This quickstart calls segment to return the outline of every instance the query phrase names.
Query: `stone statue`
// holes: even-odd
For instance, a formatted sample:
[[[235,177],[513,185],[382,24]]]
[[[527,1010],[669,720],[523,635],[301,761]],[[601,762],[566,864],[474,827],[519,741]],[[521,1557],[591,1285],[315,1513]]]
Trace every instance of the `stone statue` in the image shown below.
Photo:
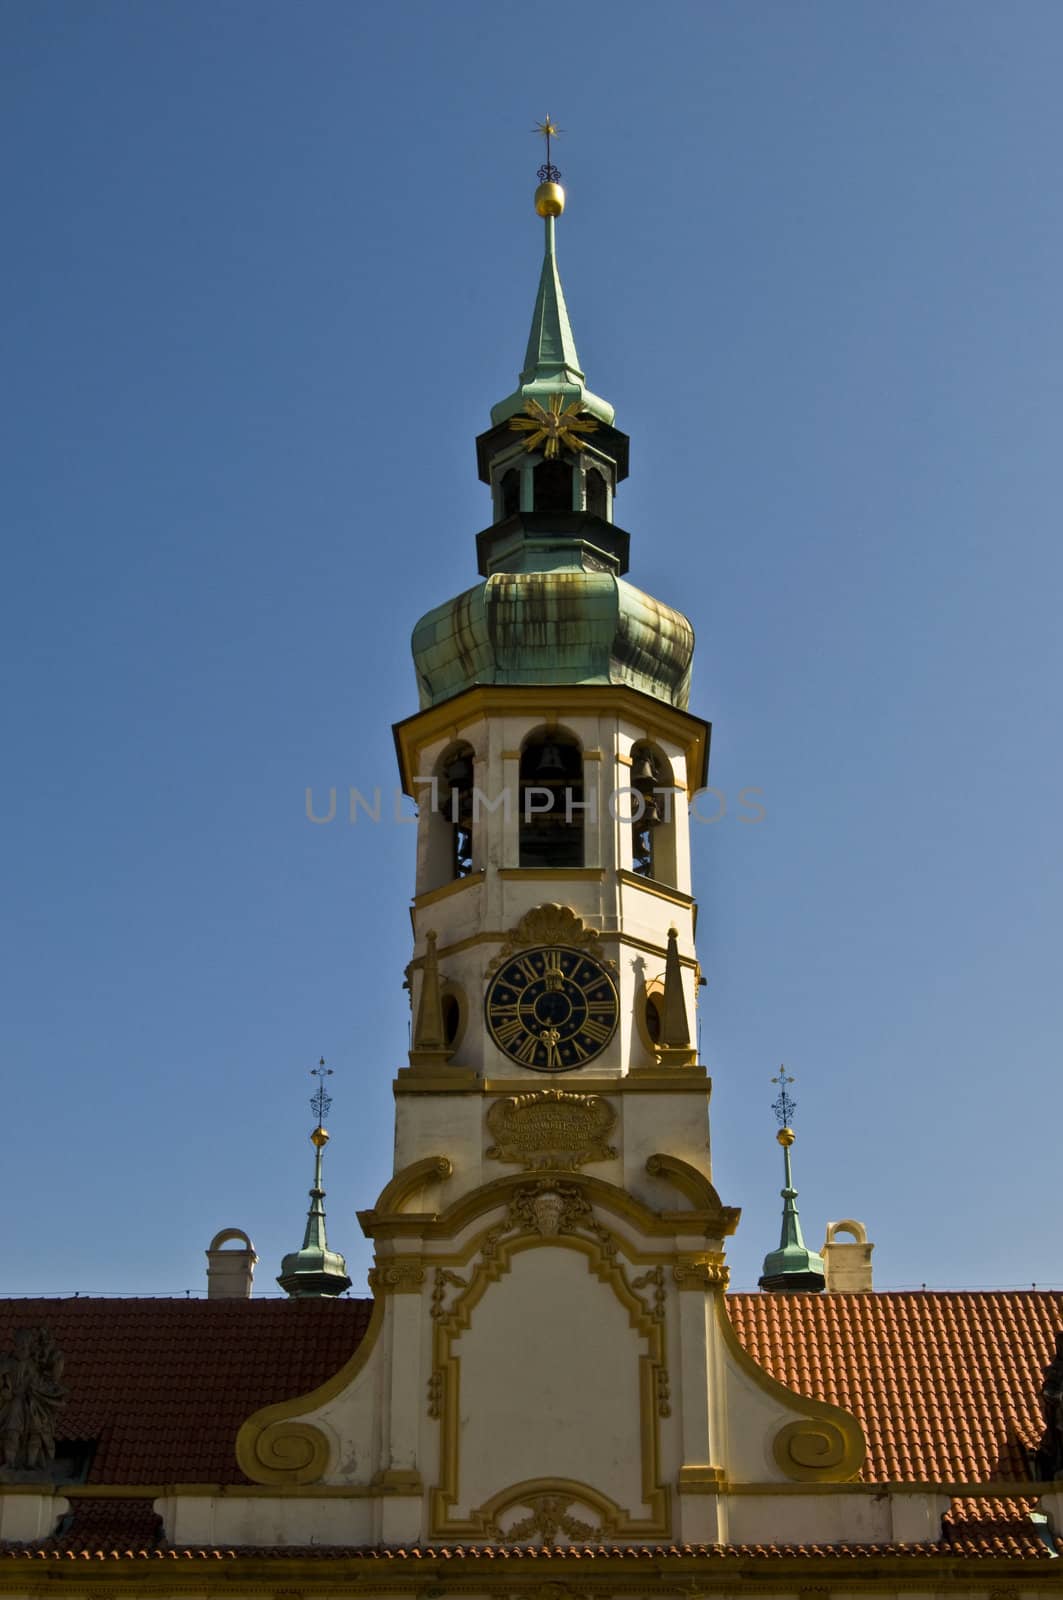
[[[5,1468],[34,1470],[43,1467],[55,1457],[55,1418],[68,1393],[60,1382],[64,1360],[47,1328],[16,1330],[12,1351],[0,1355],[0,1460]]]
[[[1040,1396],[1045,1422],[1045,1430],[1035,1457],[1036,1476],[1043,1481],[1051,1481],[1063,1475],[1063,1330],[1057,1334],[1055,1354],[1045,1370]]]

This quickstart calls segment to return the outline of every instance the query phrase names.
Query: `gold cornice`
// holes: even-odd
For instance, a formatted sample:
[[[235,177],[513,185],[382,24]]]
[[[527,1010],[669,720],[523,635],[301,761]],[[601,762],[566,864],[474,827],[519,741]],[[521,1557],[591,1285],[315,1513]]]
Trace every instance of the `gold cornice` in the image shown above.
[[[386,1492],[379,1483],[330,1485],[202,1483],[93,1484],[7,1483],[0,1486],[0,1497],[30,1495],[71,1499],[154,1499],[169,1497],[243,1499],[323,1499],[366,1498]],[[894,1481],[851,1480],[844,1482],[776,1482],[734,1483],[721,1476],[718,1493],[731,1496],[788,1496],[863,1495],[878,1499],[885,1495],[939,1495],[951,1498],[1037,1499],[1054,1492],[1057,1485],[1038,1480],[992,1480],[977,1483],[949,1481],[898,1480]],[[629,1260],[643,1264],[652,1258],[627,1252]],[[461,1264],[456,1257],[439,1258],[446,1263]]]
[[[446,1155],[437,1155],[414,1162],[401,1169],[384,1185],[372,1210],[382,1213],[393,1213],[401,1211],[407,1199],[430,1182],[444,1180],[453,1175],[453,1164]]]
[[[635,936],[624,930],[595,930],[596,940],[601,943],[619,943],[629,948],[653,955],[663,961],[667,950],[666,944],[646,940]],[[439,959],[463,952],[480,944],[503,944],[510,936],[509,930],[485,930],[437,948]],[[679,955],[680,964],[699,973],[700,965],[694,956]],[[507,872],[533,871],[536,875],[541,871],[548,876],[544,869],[498,869]],[[600,869],[569,869],[597,873]]]
[[[385,1257],[378,1260],[368,1275],[369,1286],[375,1296],[385,1294],[421,1294],[425,1280],[425,1266],[423,1258],[418,1254],[404,1254]]]
[[[627,1191],[596,1176],[557,1169],[541,1169],[535,1177],[578,1185],[589,1201],[613,1215],[624,1218],[644,1236],[661,1238],[695,1234],[715,1241],[733,1229],[732,1218],[737,1219],[733,1209],[716,1204],[688,1210],[655,1211]],[[383,1212],[376,1208],[358,1213],[360,1224],[368,1237],[389,1240],[411,1238],[442,1242],[460,1236],[477,1218],[508,1205],[517,1191],[528,1186],[528,1173],[512,1173],[495,1178],[454,1200],[442,1213],[407,1213]],[[672,1259],[667,1251],[662,1259]]]
[[[497,869],[497,876],[504,880],[537,881],[583,881],[600,882],[604,880],[605,869],[601,867],[562,868],[556,867],[525,868],[517,867],[503,867]]]
[[[8,1558],[0,1566],[0,1594],[44,1596],[59,1584],[109,1600],[118,1589],[131,1595],[231,1595],[238,1581],[240,1594],[275,1600],[280,1591],[329,1600],[357,1585],[363,1592],[413,1597],[430,1579],[441,1595],[486,1595],[506,1600],[516,1594],[539,1600],[548,1573],[566,1597],[577,1594],[604,1600],[619,1595],[640,1600],[648,1594],[729,1597],[735,1594],[806,1595],[813,1584],[818,1594],[894,1596],[944,1590],[984,1595],[1005,1580],[1010,1591],[1063,1594],[1063,1572],[1048,1558],[882,1555],[861,1560],[809,1555],[742,1559],[686,1555],[594,1553],[592,1571],[584,1559],[544,1555],[510,1555],[502,1562],[453,1551],[425,1553],[417,1561],[385,1560],[378,1556],[244,1556],[223,1548],[201,1560],[166,1551],[140,1559],[106,1551],[98,1560],[64,1553]]]
[[[717,1191],[709,1178],[693,1165],[677,1157],[663,1153],[653,1153],[647,1159],[644,1167],[649,1176],[661,1178],[668,1182],[689,1200],[695,1209],[720,1211],[721,1215],[727,1215],[730,1208],[724,1208]],[[735,1212],[735,1225],[739,1215]],[[733,1225],[729,1231],[734,1232]]]
[[[625,715],[649,736],[665,737],[682,746],[686,757],[688,795],[705,784],[711,726],[704,720],[624,685],[573,685],[481,685],[468,689],[437,706],[421,711],[393,725],[403,791],[413,799],[412,777],[419,769],[418,757],[423,748],[443,737],[457,738],[463,729],[487,716],[532,715],[560,722],[568,718],[600,712]]]
[[[485,881],[485,871],[481,868],[462,878],[456,879],[434,889],[426,891],[412,898],[413,909],[418,910],[472,887],[477,887]]]
[[[627,886],[687,909],[693,909],[696,903],[694,897],[654,879],[648,878],[624,868],[618,868],[616,874],[618,881]]]
[[[475,1072],[462,1070],[438,1072],[416,1071],[412,1069],[401,1068],[392,1086],[394,1095],[428,1093],[481,1094],[483,1090],[483,1081]]]
[[[678,1492],[682,1495],[697,1494],[716,1494],[720,1492],[723,1479],[722,1469],[708,1465],[688,1465],[680,1468],[677,1483]]]
[[[703,1065],[677,1069],[634,1069],[626,1075],[614,1078],[571,1076],[566,1080],[572,1088],[582,1093],[614,1094],[635,1093],[682,1093],[701,1092],[708,1098],[711,1094],[712,1084]],[[529,1076],[481,1079],[473,1072],[414,1073],[400,1068],[401,1076],[392,1083],[395,1094],[420,1093],[473,1093],[490,1095],[513,1094],[523,1088],[531,1088],[537,1080]]]

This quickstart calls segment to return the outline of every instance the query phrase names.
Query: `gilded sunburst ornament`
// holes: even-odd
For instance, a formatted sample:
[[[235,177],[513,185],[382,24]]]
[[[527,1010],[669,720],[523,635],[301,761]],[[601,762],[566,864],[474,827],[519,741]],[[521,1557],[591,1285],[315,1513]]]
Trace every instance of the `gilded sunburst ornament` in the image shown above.
[[[561,443],[575,450],[582,450],[585,444],[577,435],[594,432],[598,425],[596,420],[580,415],[581,403],[576,400],[563,409],[564,395],[559,392],[550,396],[548,410],[532,397],[526,400],[524,407],[526,415],[512,418],[508,424],[511,429],[530,434],[523,447],[529,452],[545,441],[543,454],[546,459],[558,458]]]

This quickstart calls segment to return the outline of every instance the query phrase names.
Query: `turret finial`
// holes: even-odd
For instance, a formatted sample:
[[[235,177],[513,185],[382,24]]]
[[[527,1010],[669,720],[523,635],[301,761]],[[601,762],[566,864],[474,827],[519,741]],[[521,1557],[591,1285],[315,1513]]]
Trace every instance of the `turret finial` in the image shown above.
[[[546,161],[538,170],[539,185],[535,194],[535,210],[543,218],[561,216],[565,206],[565,193],[561,185],[561,171],[551,161],[551,139],[560,136],[561,132],[548,113],[544,121],[535,125],[533,132],[544,137],[546,148]]]
[[[759,1285],[762,1289],[779,1292],[822,1291],[826,1284],[823,1257],[805,1246],[796,1204],[797,1192],[792,1179],[791,1148],[796,1140],[792,1125],[796,1102],[788,1091],[795,1079],[780,1065],[779,1073],[770,1080],[779,1087],[779,1094],[771,1107],[780,1126],[776,1137],[784,1153],[784,1187],[781,1193],[784,1204],[779,1248],[766,1256]]]
[[[318,1080],[318,1085],[309,1102],[316,1122],[309,1139],[315,1148],[315,1172],[302,1248],[283,1257],[278,1283],[292,1298],[319,1298],[339,1295],[351,1286],[344,1257],[328,1248],[326,1233],[322,1168],[324,1149],[330,1138],[324,1124],[333,1100],[326,1091],[324,1079],[334,1074],[321,1057],[317,1066],[310,1069],[310,1074]]]
[[[544,256],[528,342],[517,389],[491,409],[492,425],[497,426],[522,413],[541,425],[546,418],[547,440],[554,439],[553,420],[564,414],[569,435],[581,431],[570,424],[577,419],[595,419],[611,426],[616,415],[611,404],[588,391],[578,356],[559,275],[555,245],[555,221],[565,208],[565,193],[560,183],[561,173],[552,160],[552,142],[562,131],[549,115],[532,130],[546,141],[546,162],[538,168],[539,185],[535,193],[535,210],[544,221]]]

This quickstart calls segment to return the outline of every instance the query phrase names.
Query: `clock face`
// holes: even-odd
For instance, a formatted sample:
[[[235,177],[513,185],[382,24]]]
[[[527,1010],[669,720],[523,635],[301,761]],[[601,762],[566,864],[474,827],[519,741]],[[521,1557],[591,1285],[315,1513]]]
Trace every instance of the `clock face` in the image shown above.
[[[492,979],[486,995],[485,1009],[489,1035],[504,1053],[519,1064],[538,1071],[561,1072],[580,1067],[600,1053],[614,1035],[620,1006],[614,981],[602,964],[582,951],[565,947],[530,948],[508,961]]]

